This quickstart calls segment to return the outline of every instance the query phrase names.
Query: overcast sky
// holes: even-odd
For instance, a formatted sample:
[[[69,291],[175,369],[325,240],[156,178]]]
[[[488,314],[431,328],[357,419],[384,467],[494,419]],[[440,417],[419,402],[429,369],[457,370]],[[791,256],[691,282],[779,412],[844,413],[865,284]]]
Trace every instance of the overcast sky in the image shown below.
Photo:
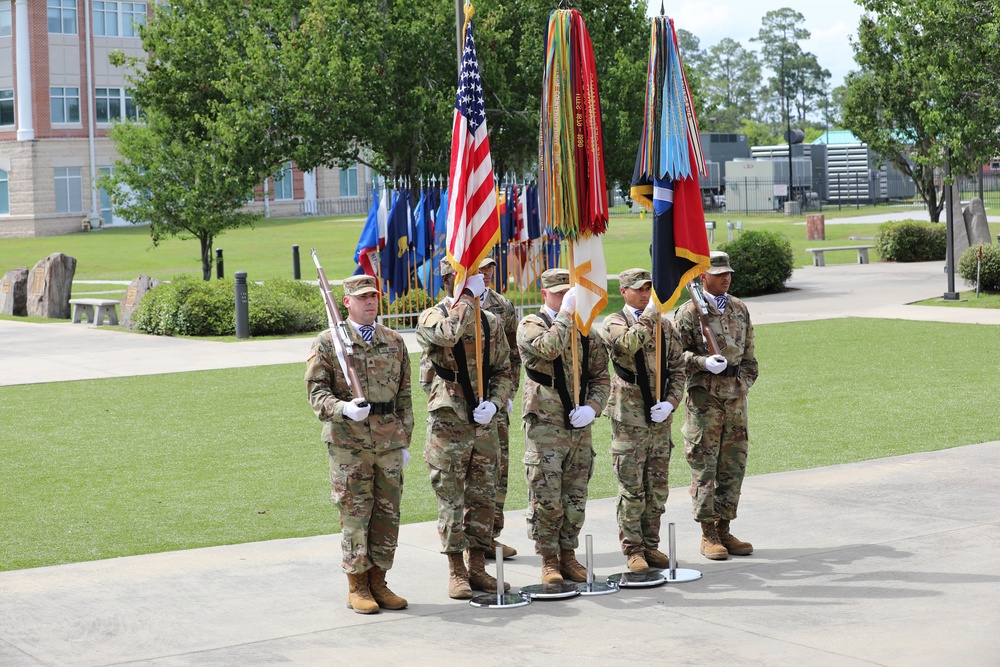
[[[831,88],[841,85],[846,74],[854,68],[853,53],[848,37],[855,36],[862,9],[851,0],[710,0],[667,0],[664,4],[666,13],[674,19],[676,28],[688,30],[700,39],[700,46],[704,51],[728,36],[748,48],[760,48],[748,40],[757,36],[763,16],[769,11],[789,7],[805,17],[804,27],[811,33],[811,39],[802,44],[803,50],[816,54],[819,64],[831,72]],[[660,13],[660,0],[647,0],[651,12]]]

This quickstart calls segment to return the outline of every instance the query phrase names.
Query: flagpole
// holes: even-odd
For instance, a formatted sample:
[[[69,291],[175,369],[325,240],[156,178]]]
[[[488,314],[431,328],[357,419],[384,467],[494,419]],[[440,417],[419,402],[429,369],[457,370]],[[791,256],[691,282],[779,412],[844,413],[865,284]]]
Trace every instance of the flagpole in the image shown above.
[[[656,367],[655,380],[656,384],[655,395],[655,402],[659,403],[661,399],[661,388],[662,384],[661,371],[662,339],[662,315],[657,311],[657,320],[655,330],[655,361]]]
[[[571,345],[572,352],[573,380],[573,385],[574,389],[573,400],[575,407],[579,407],[580,387],[580,375],[579,370],[580,362],[576,342],[576,338],[578,331],[577,318],[575,313],[573,316],[573,327]],[[576,285],[576,277],[573,245],[573,241],[568,241],[569,261],[570,284],[575,287]]]
[[[483,386],[483,370],[482,365],[483,361],[482,346],[480,341],[482,341],[481,318],[481,304],[478,297],[475,297],[475,339],[477,386],[478,397],[481,403],[485,399],[486,393]]]

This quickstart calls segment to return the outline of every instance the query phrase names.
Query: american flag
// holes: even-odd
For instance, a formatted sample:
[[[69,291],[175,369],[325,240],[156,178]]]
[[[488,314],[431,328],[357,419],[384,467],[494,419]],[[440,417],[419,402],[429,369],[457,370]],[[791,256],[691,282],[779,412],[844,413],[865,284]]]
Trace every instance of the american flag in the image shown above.
[[[455,269],[455,294],[460,296],[468,276],[477,271],[480,263],[499,240],[500,234],[496,192],[488,139],[483,88],[474,43],[472,22],[470,17],[466,22],[463,58],[456,99],[449,177],[449,194],[446,225],[448,257]]]

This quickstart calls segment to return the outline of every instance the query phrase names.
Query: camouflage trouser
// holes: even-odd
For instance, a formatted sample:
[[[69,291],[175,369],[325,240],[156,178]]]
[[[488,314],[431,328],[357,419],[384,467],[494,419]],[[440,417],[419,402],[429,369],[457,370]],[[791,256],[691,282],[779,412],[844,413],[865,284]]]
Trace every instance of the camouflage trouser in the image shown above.
[[[611,449],[613,468],[618,482],[617,515],[622,551],[626,555],[636,552],[642,553],[644,549],[658,549],[660,524],[669,492],[669,461],[673,445],[670,438],[670,421],[646,426],[637,426],[625,424],[612,419],[612,440]]]
[[[377,453],[373,451],[346,448],[328,443],[333,502],[339,513],[342,532],[343,570],[350,574],[361,574],[375,565],[387,571],[392,567],[399,532],[400,508],[403,480],[402,449]]]
[[[504,528],[504,508],[508,487],[509,461],[509,416],[505,410],[501,409],[495,420],[497,425],[499,448],[497,467],[496,500],[493,527],[493,537],[497,538]]]
[[[700,522],[719,519],[732,520],[736,518],[742,482],[745,474],[748,449],[747,414],[747,402],[745,394],[727,398],[720,398],[711,394],[704,388],[697,387],[689,389],[686,401],[686,417],[682,432],[685,439],[686,456],[691,468],[692,478],[691,495],[695,520]]]
[[[428,419],[427,437],[424,450],[424,457],[430,472],[430,481],[438,500],[439,512],[438,529],[443,553],[457,553],[469,548],[487,550],[491,549],[496,487],[498,446],[495,422],[484,426],[460,422],[452,409],[443,408],[432,412]]]
[[[538,421],[534,414],[524,417],[525,447],[524,464],[529,497],[526,518],[529,538],[535,541],[535,552],[544,556],[558,555],[561,549],[576,549],[579,543],[578,536],[584,523],[589,481],[592,475],[595,455],[592,446],[591,427],[568,430],[561,425]]]

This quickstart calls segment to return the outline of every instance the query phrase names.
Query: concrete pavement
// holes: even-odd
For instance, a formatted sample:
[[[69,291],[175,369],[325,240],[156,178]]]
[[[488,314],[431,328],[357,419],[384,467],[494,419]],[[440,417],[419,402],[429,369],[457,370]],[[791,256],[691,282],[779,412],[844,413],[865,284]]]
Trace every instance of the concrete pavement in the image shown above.
[[[564,601],[539,601],[521,609],[481,610],[446,597],[446,567],[433,522],[404,525],[390,585],[412,603],[407,610],[363,617],[345,609],[346,580],[339,568],[339,535],[207,548],[0,573],[0,665],[313,665],[366,663],[412,665],[465,661],[483,665],[614,665],[641,662],[687,665],[1000,665],[1000,560],[999,486],[1000,440],[949,450],[747,478],[735,532],[756,545],[753,556],[712,563],[697,555],[698,527],[691,519],[686,489],[673,490],[664,521],[676,522],[679,566],[701,570],[702,580]],[[303,361],[309,338],[228,343],[157,338],[73,324],[38,325],[1,321],[0,330],[0,385]],[[786,293],[750,300],[754,321],[761,324],[831,317],[884,317],[1000,324],[1000,311],[908,306],[908,302],[940,295],[945,289],[940,262],[915,265],[837,265],[797,269]],[[614,499],[589,501],[584,534],[593,534],[598,578],[623,570],[624,561],[617,549]],[[521,553],[504,566],[514,588],[537,583],[541,564],[525,534],[522,511],[509,512],[503,538]],[[407,474],[426,474],[417,461]]]

